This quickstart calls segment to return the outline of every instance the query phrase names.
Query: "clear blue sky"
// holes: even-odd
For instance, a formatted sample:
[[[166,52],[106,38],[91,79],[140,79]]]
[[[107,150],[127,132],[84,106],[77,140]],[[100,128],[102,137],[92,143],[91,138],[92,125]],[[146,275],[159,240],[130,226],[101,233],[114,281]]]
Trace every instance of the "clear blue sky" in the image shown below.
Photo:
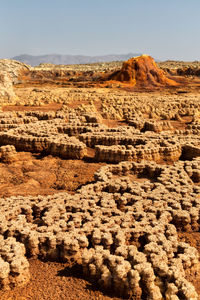
[[[139,52],[149,54],[156,58],[161,59],[200,60],[200,0],[82,0],[0,0],[0,58],[9,58],[13,56],[25,53],[35,55],[50,54],[54,53],[63,54],[102,55],[115,53],[123,54],[131,52]]]

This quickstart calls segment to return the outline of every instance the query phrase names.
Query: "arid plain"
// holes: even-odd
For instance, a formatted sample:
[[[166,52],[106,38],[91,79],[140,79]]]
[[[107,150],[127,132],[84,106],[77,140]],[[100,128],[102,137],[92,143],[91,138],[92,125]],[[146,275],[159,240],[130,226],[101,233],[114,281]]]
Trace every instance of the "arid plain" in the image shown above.
[[[113,299],[184,300],[200,300],[200,93],[200,62],[191,63],[170,61],[156,63],[151,57],[144,55],[124,62],[116,62],[85,65],[60,65],[42,64],[34,68],[13,60],[0,60],[0,255],[0,299],[5,300]]]

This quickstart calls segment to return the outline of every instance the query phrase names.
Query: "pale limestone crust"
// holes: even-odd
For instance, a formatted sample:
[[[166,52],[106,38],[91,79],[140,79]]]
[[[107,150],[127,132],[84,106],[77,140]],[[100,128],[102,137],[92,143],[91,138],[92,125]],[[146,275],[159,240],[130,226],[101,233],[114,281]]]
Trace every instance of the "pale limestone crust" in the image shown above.
[[[69,90],[60,97],[57,102],[63,100],[64,104],[61,110],[56,112],[14,112],[0,113],[0,145],[1,161],[7,163],[16,157],[16,151],[28,151],[49,154],[66,158],[82,159],[87,153],[87,146],[95,149],[95,161],[116,163],[102,167],[95,175],[95,182],[82,187],[73,195],[62,193],[51,196],[24,197],[20,196],[0,200],[0,288],[8,288],[24,284],[29,280],[27,257],[35,257],[66,262],[71,265],[75,263],[82,265],[84,274],[104,288],[115,290],[119,295],[138,298],[146,292],[151,300],[164,299],[176,300],[182,296],[187,300],[198,299],[194,287],[186,278],[186,272],[199,273],[199,257],[196,249],[178,240],[178,231],[199,231],[200,200],[200,184],[199,115],[193,113],[199,110],[199,98],[179,97],[175,95],[164,97],[140,95],[118,91],[107,93],[105,97],[103,92],[85,89]],[[25,103],[40,104],[54,102],[54,94],[34,89]],[[104,117],[115,119],[124,119],[129,126],[109,128],[101,123]],[[174,121],[182,122],[183,118],[195,115],[185,129],[175,130],[172,125]],[[81,100],[89,103],[73,109],[68,107],[68,103]],[[97,112],[94,103],[102,99],[101,113]],[[172,165],[159,165],[160,161],[175,161]]]
[[[178,162],[171,166],[160,165],[154,162],[125,162],[115,165],[108,165],[101,168],[95,175],[96,182],[82,187],[75,195],[62,193],[51,196],[25,197],[18,196],[0,200],[1,207],[0,222],[0,232],[3,245],[10,245],[10,242],[15,243],[15,238],[19,241],[18,244],[23,246],[28,256],[67,262],[71,264],[77,263],[82,265],[84,273],[90,280],[94,280],[105,289],[110,288],[114,289],[119,295],[140,297],[146,291],[150,299],[179,299],[179,295],[184,295],[185,299],[197,299],[197,295],[192,284],[186,280],[185,271],[199,272],[199,258],[197,250],[186,243],[178,241],[177,229],[184,231],[199,230],[199,213],[200,209],[199,198],[200,190],[198,185],[193,181],[194,177],[192,170],[199,169],[199,157],[191,161]],[[11,269],[13,273],[18,272],[15,278],[16,285],[18,275],[20,284],[25,283],[28,277],[26,260],[24,256],[25,252],[16,250],[23,258],[17,258],[15,263],[10,260],[13,256],[10,246],[3,246],[0,253],[4,253],[6,247],[7,251],[7,258],[1,261],[2,278],[4,286],[12,286],[7,279]],[[140,183],[133,180],[131,176],[136,176],[143,179]]]
[[[13,89],[13,84],[9,74],[6,72],[4,72],[0,71],[0,98],[1,104],[6,103],[11,103],[16,100],[16,96]]]
[[[6,289],[13,288],[16,286],[22,286],[28,282],[30,278],[29,268],[29,264],[28,261],[25,256],[25,248],[23,244],[22,243],[18,243],[14,237],[10,237],[6,239],[5,239],[1,236],[0,235],[0,240],[1,244],[0,249],[0,285],[1,289]]]

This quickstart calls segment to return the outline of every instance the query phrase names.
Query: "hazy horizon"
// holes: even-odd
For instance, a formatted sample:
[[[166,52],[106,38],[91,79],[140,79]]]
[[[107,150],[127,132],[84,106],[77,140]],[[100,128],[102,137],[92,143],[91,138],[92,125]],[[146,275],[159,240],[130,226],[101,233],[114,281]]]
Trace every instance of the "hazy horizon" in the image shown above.
[[[130,53],[132,52],[128,52],[126,53],[108,53],[99,55],[97,54],[93,55],[77,54],[66,53],[68,54],[53,53],[45,54],[44,53],[36,55],[27,53],[24,53],[20,54],[10,57],[7,58],[7,57],[4,59],[12,59],[16,57],[28,55],[35,57],[40,56],[51,56],[55,55],[78,56],[93,57],[108,56],[121,55],[125,55]],[[167,58],[161,59],[158,57],[156,57],[148,53],[141,53],[141,55],[146,54],[152,56],[155,60],[162,61],[172,60],[177,61],[185,61],[190,62],[199,61],[200,59],[199,60],[195,59],[188,60],[178,59],[169,59]],[[0,57],[1,60],[3,58],[1,57]]]
[[[200,60],[200,39],[199,35],[200,21],[199,15],[200,7],[200,2],[197,0],[170,0],[166,2],[162,2],[159,0],[144,1],[127,0],[123,2],[119,0],[100,1],[86,0],[75,0],[71,1],[65,0],[37,0],[33,1],[21,0],[7,0],[6,2],[2,1],[0,15],[0,39],[1,43],[0,54],[0,58],[11,58],[17,56],[26,54],[35,56],[40,55],[50,55],[54,54],[67,55],[101,56],[114,54],[143,53],[148,54],[159,60],[180,60],[191,61]]]

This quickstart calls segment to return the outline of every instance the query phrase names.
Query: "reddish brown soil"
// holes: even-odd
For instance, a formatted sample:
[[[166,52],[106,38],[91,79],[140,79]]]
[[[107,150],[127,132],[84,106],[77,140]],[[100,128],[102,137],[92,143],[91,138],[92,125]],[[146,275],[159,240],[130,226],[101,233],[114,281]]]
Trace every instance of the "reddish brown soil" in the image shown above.
[[[48,262],[42,262],[38,260],[30,260],[30,267],[31,279],[29,283],[25,286],[20,288],[18,287],[11,291],[0,292],[0,299],[3,300],[80,300],[85,300],[89,299],[94,300],[120,300],[117,298],[103,294],[102,292],[98,290],[97,286],[93,285],[84,279],[80,268],[76,267],[71,269],[67,268],[67,265],[62,263]]]
[[[47,156],[41,159],[39,155],[34,155],[25,152],[17,153],[18,160],[9,164],[0,163],[0,197],[8,197],[12,195],[39,195],[37,194],[45,195],[65,191],[72,193],[83,184],[94,181],[94,173],[104,164],[91,163],[80,160],[63,160],[57,157]]]
[[[110,79],[122,82],[126,82],[129,83],[134,86],[136,85],[139,86],[176,86],[178,85],[174,80],[167,78],[165,72],[158,68],[153,58],[147,55],[141,55],[143,56],[134,57],[129,59],[129,60],[124,62],[122,67],[120,71],[114,72],[110,77]]]
[[[200,82],[200,77],[190,78],[182,76],[168,76],[169,79],[173,80],[179,84],[176,86],[164,86],[142,85],[132,85],[128,82],[110,81],[111,85],[109,86],[112,87],[112,83],[116,88],[123,90],[127,92],[144,92],[151,93],[158,92],[163,93],[163,91],[167,92],[169,94],[175,94],[175,95],[179,94],[183,94],[190,93],[199,94]]]
[[[173,120],[175,121],[171,120],[170,122],[171,124],[174,128],[174,130],[185,130],[187,126],[187,124],[191,122],[192,121],[192,117],[190,116],[185,116],[187,117],[183,117],[182,116],[181,121],[177,121]]]
[[[103,119],[102,122],[103,124],[110,128],[112,128],[120,126],[127,126],[127,123],[125,121],[121,120],[104,119]]]
[[[89,101],[88,100],[82,101],[84,100],[75,100],[77,101],[73,101],[70,103],[68,105],[69,108],[75,109],[82,105],[88,105],[89,103]]]
[[[14,105],[10,105],[4,106],[2,107],[3,111],[40,111],[44,112],[55,111],[60,110],[62,106],[62,104],[52,103],[49,104],[40,106],[32,106]]]

